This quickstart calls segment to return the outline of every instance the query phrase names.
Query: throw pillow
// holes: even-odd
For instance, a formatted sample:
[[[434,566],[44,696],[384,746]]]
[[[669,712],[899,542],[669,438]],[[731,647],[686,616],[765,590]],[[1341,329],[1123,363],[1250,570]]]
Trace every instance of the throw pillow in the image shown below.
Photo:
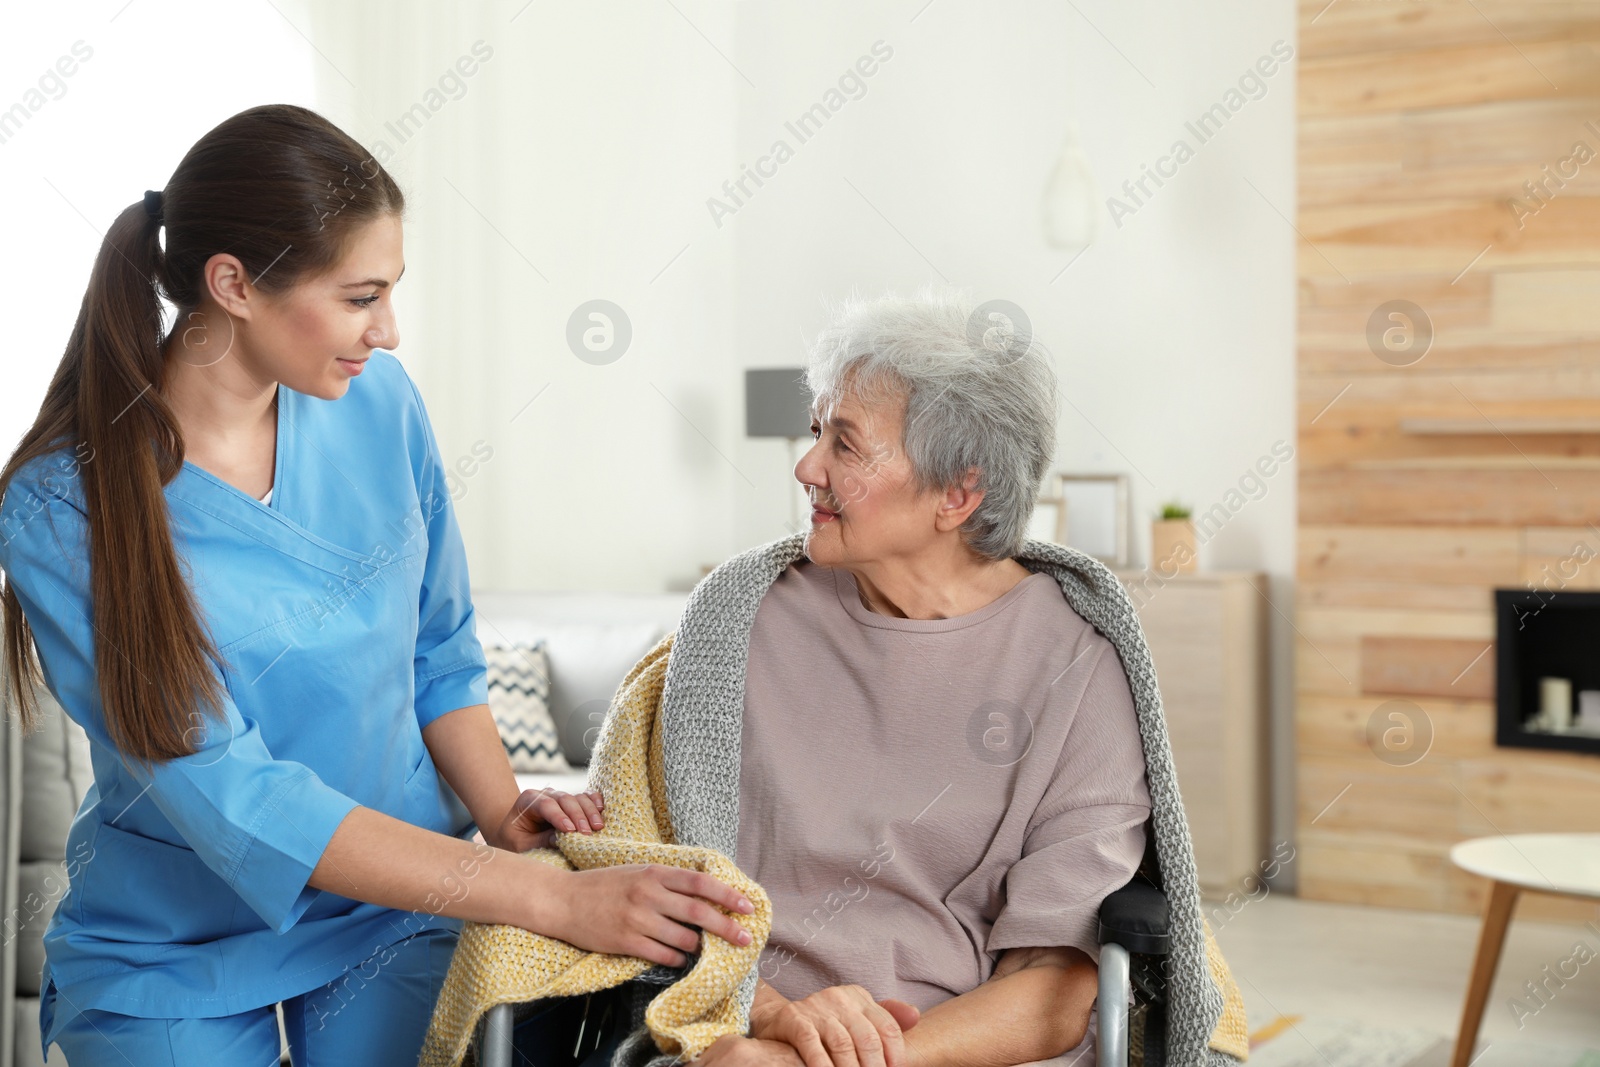
[[[485,647],[489,704],[514,773],[558,773],[572,770],[561,752],[557,730],[548,708],[550,681],[544,642]]]

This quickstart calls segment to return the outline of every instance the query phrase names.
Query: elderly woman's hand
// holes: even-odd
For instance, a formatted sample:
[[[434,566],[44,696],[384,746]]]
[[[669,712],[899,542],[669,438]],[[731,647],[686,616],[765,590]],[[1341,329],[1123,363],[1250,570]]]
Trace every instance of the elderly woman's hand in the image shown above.
[[[729,1035],[718,1039],[699,1057],[692,1062],[703,1067],[804,1067],[803,1061],[793,1047],[778,1041],[761,1040],[748,1037]]]
[[[505,816],[491,845],[520,853],[551,846],[558,832],[592,832],[603,827],[604,798],[599,790],[576,794],[550,788],[524,790]]]
[[[867,990],[858,984],[829,987],[798,1001],[775,999],[751,1012],[751,1037],[779,1041],[794,1047],[806,1067],[902,1067],[907,1062],[903,1032],[915,1026],[920,1014],[914,1006],[898,1000],[875,1001]]]

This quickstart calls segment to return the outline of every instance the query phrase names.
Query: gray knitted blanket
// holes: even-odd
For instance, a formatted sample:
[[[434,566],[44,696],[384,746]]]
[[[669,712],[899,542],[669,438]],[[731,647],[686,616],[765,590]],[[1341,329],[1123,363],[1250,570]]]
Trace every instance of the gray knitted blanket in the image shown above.
[[[739,820],[741,734],[747,652],[755,613],[766,591],[788,565],[802,557],[803,535],[797,534],[751,549],[723,563],[698,583],[686,604],[670,656],[661,708],[667,806],[678,843],[714,848],[736,861]],[[1232,1067],[1242,1061],[1207,1044],[1223,1009],[1223,995],[1211,977],[1206,956],[1200,897],[1191,840],[1181,800],[1152,660],[1131,601],[1108,567],[1083,553],[1051,543],[1028,540],[1015,558],[1030,570],[1046,572],[1058,581],[1070,606],[1115,645],[1132,688],[1144,750],[1160,882],[1170,904],[1170,944],[1165,1063],[1171,1067]],[[643,1024],[644,1010],[662,983],[686,972],[658,966],[629,985],[630,1034],[612,1061],[619,1067],[662,1067],[675,1061],[657,1052]],[[746,1019],[756,991],[757,971],[752,969],[738,991]]]

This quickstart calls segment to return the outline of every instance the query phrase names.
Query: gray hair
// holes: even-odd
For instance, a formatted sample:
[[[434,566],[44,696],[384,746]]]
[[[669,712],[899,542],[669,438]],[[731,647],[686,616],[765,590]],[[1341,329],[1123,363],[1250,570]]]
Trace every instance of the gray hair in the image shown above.
[[[908,299],[889,294],[874,299],[849,298],[833,310],[830,322],[811,346],[805,378],[820,410],[826,410],[848,392],[870,403],[886,392],[905,398],[903,441],[918,492],[961,485],[968,470],[977,467],[984,498],[960,530],[964,543],[989,559],[1006,559],[1020,549],[1037,496],[1055,451],[1056,379],[1047,353],[1020,327],[1013,343],[986,343],[982,322],[974,326],[974,307],[962,294],[926,287]]]

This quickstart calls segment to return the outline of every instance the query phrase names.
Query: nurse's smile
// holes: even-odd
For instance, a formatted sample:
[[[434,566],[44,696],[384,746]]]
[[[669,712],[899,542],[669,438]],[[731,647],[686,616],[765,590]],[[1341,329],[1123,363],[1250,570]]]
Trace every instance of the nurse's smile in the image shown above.
[[[342,358],[338,358],[337,361],[346,372],[352,377],[357,376],[362,372],[366,359],[356,360]]]

